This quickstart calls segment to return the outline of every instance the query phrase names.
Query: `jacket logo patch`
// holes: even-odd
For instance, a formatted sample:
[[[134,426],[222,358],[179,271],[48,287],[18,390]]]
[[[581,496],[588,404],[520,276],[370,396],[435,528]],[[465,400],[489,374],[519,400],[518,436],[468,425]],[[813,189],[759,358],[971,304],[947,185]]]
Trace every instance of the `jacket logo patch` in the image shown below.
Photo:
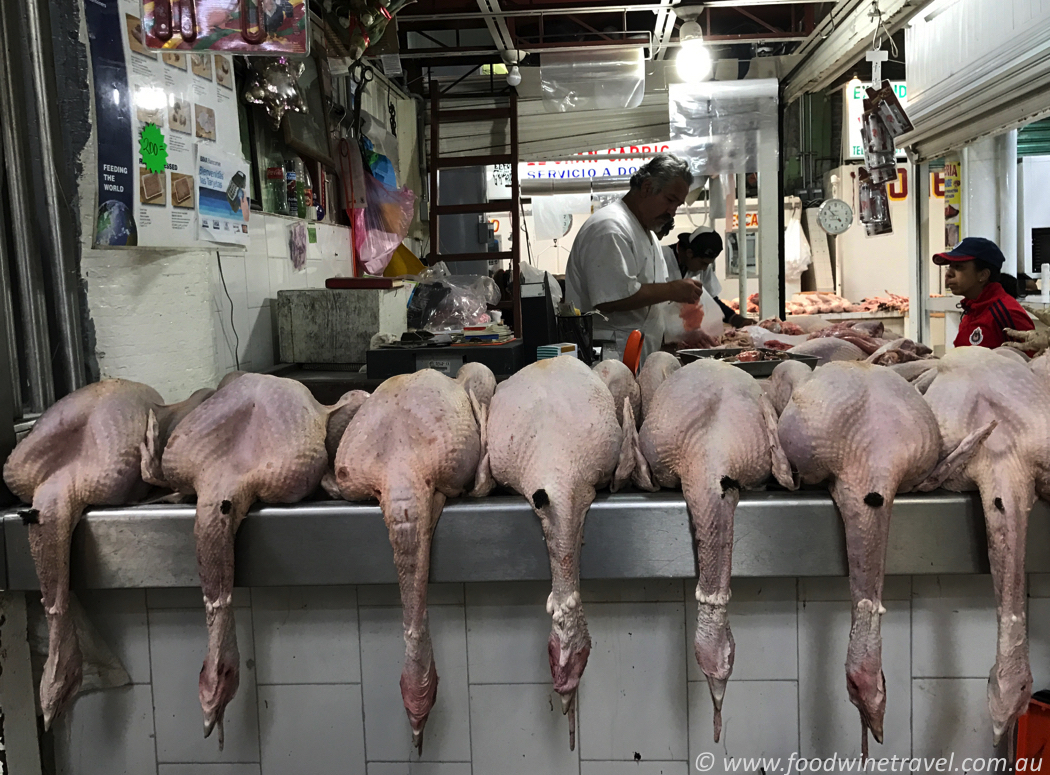
[[[969,341],[972,346],[977,346],[982,343],[984,338],[982,329],[980,327],[976,327],[971,334],[969,338]]]

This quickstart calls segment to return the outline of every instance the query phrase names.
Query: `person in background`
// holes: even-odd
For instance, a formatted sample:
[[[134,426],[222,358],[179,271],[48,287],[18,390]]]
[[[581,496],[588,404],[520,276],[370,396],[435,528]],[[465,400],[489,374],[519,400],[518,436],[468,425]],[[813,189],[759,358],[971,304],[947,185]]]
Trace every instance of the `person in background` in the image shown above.
[[[1022,332],[1035,330],[1030,316],[1012,296],[1008,295],[999,281],[1005,258],[997,245],[989,239],[968,237],[952,250],[934,255],[934,264],[946,266],[945,284],[952,293],[963,297],[960,303],[963,313],[954,346],[981,346],[994,349],[1010,341],[1006,331]]]
[[[1019,297],[1030,295],[1038,294],[1040,291],[1037,280],[1024,273],[1019,273],[1017,277],[1018,285]]]
[[[682,279],[668,281],[665,261],[654,234],[673,222],[677,210],[683,203],[693,179],[687,162],[672,154],[658,154],[631,176],[629,192],[621,199],[596,212],[583,225],[575,238],[566,267],[566,299],[584,314],[596,310],[602,314],[593,321],[594,342],[607,345],[622,355],[631,331],[639,330],[644,334],[641,360],[662,346],[664,326],[661,305],[666,302],[695,303],[701,298],[702,286],[698,281]]]
[[[1006,294],[1015,299],[1019,298],[1021,294],[1019,294],[1019,280],[1013,276],[1006,273],[1000,273],[999,282]]]
[[[669,276],[673,279],[681,277],[698,280],[718,304],[723,314],[723,321],[737,328],[753,325],[754,321],[734,311],[720,299],[721,285],[714,268],[715,259],[723,252],[723,240],[711,227],[699,227],[690,234],[684,233],[678,235],[678,241],[673,247],[670,256],[666,254],[670,246],[664,248],[667,259]]]

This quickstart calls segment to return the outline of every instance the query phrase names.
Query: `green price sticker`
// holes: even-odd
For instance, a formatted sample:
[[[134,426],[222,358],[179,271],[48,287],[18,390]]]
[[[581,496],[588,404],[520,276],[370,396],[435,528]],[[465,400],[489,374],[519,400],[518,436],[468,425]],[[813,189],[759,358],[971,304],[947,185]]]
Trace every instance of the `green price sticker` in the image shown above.
[[[165,168],[168,156],[167,147],[163,134],[158,126],[153,123],[147,123],[140,133],[140,154],[145,165],[149,172],[156,173],[162,172]]]

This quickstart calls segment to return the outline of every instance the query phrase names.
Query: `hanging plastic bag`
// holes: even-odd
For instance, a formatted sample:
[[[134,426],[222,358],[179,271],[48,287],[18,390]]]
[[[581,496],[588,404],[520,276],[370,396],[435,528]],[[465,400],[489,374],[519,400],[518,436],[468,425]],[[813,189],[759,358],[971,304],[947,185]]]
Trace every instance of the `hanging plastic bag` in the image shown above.
[[[415,194],[409,188],[391,189],[366,172],[364,176],[367,201],[367,208],[352,210],[354,246],[358,260],[368,274],[382,275],[395,250],[407,236],[414,212]]]
[[[694,304],[687,304],[671,302],[663,306],[665,330],[664,339],[668,342],[691,344],[708,344],[707,340],[719,340],[724,330],[721,308],[707,291],[703,290],[699,301]]]
[[[791,216],[785,228],[785,280],[796,282],[800,280],[803,273],[811,265],[811,250],[802,228],[800,211],[793,211]]]
[[[362,141],[368,166],[374,177],[389,187],[396,188],[397,184],[396,175],[393,164],[389,158],[375,150],[372,141],[365,137]]]

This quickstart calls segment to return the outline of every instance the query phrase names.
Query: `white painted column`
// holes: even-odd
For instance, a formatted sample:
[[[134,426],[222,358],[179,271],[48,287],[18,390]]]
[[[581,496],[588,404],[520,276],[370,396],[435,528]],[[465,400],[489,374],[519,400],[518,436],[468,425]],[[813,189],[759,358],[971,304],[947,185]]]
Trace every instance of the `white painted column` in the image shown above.
[[[758,231],[756,235],[756,265],[758,281],[760,320],[778,316],[780,307],[779,270],[779,210],[785,206],[779,197],[778,174],[778,146],[776,140],[776,124],[773,128],[760,130],[760,141],[758,145]]]
[[[998,171],[996,142],[994,138],[986,138],[965,147],[962,153],[963,220],[961,237],[983,237],[999,243],[999,208],[997,179]]]
[[[742,316],[747,317],[748,281],[748,275],[746,233],[746,173],[738,173],[737,178],[737,211],[738,215],[737,240],[739,312]]]
[[[1013,130],[995,138],[997,153],[997,174],[996,178],[999,188],[999,205],[998,209],[999,229],[998,243],[1006,259],[1003,271],[1016,276],[1023,267],[1023,256],[1019,255],[1017,234],[1018,212],[1017,138],[1017,130]]]
[[[913,179],[914,205],[910,210],[908,229],[909,235],[909,250],[915,262],[909,276],[909,316],[906,322],[905,335],[921,343],[930,344],[929,289],[929,264],[932,259],[929,230],[930,180],[929,163],[910,165],[909,172]]]

